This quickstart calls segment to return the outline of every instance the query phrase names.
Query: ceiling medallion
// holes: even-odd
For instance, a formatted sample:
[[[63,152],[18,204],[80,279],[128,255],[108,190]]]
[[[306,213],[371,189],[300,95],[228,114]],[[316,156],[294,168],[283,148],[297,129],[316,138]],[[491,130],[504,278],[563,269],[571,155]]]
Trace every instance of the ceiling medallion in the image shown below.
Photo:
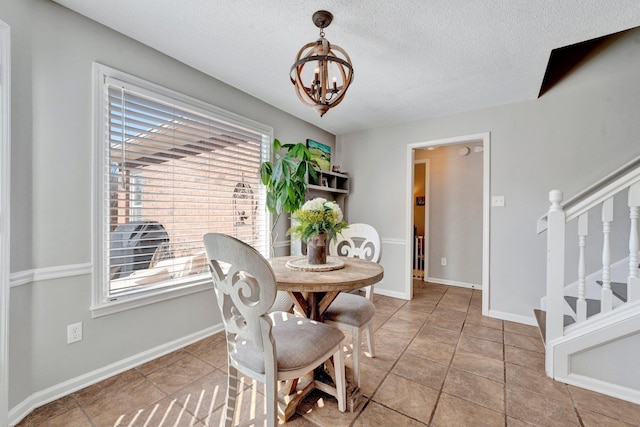
[[[303,103],[312,107],[322,117],[329,109],[338,105],[344,98],[345,94],[353,79],[353,68],[348,54],[339,46],[330,44],[324,37],[324,28],[328,27],[332,21],[333,15],[327,11],[321,10],[314,13],[312,17],[314,23],[320,30],[320,38],[314,42],[308,43],[301,48],[290,71],[290,77],[299,98]],[[304,82],[309,82],[308,87]]]

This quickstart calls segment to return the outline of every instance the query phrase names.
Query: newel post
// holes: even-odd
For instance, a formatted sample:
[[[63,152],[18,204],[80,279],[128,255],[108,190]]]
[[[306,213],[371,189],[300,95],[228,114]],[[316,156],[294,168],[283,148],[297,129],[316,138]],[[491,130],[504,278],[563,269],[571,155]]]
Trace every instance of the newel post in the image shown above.
[[[549,200],[551,203],[547,216],[547,302],[546,325],[546,339],[547,343],[563,335],[564,326],[563,322],[564,314],[564,287],[565,243],[565,212],[561,205],[563,195],[560,190],[552,190],[549,194]]]

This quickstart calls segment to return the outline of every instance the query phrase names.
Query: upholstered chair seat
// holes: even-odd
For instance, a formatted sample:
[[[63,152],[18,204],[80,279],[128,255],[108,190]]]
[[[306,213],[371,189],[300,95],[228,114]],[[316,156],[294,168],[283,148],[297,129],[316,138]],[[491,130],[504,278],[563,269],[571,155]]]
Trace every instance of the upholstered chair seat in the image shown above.
[[[345,337],[339,329],[285,312],[271,312],[269,317],[273,323],[272,334],[277,346],[276,356],[278,369],[281,373],[300,370],[313,364],[317,359],[319,354],[331,354],[335,348],[341,344]],[[239,338],[236,342],[235,350],[230,355],[237,363],[247,367],[253,371],[264,374],[266,364],[264,354],[249,341]]]

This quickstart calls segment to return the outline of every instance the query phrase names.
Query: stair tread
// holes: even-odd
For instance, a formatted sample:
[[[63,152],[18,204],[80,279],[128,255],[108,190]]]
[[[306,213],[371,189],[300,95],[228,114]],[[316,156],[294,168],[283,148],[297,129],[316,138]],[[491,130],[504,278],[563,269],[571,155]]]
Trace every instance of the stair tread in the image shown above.
[[[617,297],[624,302],[627,302],[627,284],[622,282],[611,282],[610,286],[611,284],[612,293]],[[595,281],[601,286],[603,285],[603,281]]]
[[[591,299],[587,298],[586,300],[587,308],[587,318],[593,315],[600,313],[601,309],[601,305],[600,300]],[[565,299],[571,307],[575,314],[577,312],[577,302],[578,298],[571,296],[565,296]]]
[[[546,311],[538,309],[534,309],[534,314],[536,318],[543,342],[546,344]],[[571,324],[575,323],[575,320],[570,316],[564,315],[563,323],[565,327]]]
[[[572,317],[568,315],[564,315],[564,319],[563,323],[565,327],[570,325],[574,323],[575,323],[575,319]]]

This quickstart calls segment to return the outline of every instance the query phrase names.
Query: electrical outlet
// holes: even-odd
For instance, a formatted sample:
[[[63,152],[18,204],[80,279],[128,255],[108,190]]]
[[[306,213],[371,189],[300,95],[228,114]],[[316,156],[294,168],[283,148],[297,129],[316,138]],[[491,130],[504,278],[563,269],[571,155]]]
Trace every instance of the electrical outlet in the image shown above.
[[[446,266],[447,264],[447,258],[443,257],[442,259],[441,257],[441,264],[442,266]]]
[[[72,324],[67,326],[67,343],[69,344],[83,340],[82,339],[82,323],[80,322],[81,323]]]

